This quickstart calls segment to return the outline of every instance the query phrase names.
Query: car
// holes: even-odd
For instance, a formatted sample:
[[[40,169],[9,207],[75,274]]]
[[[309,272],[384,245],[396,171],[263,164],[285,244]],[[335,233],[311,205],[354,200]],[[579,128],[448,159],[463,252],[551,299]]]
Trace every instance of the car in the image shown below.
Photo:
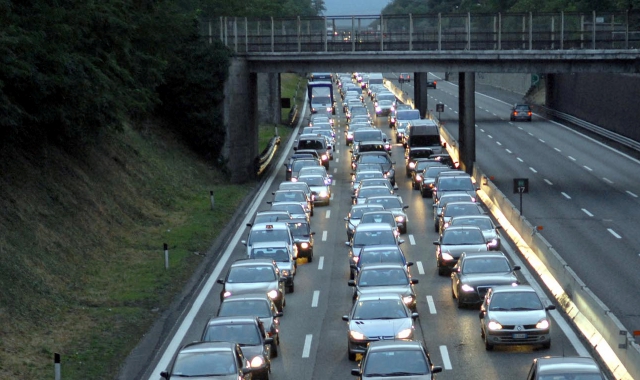
[[[295,244],[293,236],[286,222],[284,221],[280,221],[276,222],[258,223],[252,225],[246,240],[241,240],[241,243],[247,247],[246,254],[249,257],[253,244],[263,242],[271,242],[284,241],[289,245],[294,257],[297,257],[297,248]]]
[[[333,74],[326,72],[316,72],[310,74],[309,79],[312,81],[323,80],[327,80],[331,81],[333,78]]]
[[[410,83],[411,81],[411,75],[408,73],[400,73],[399,75],[398,82],[401,83]]]
[[[396,230],[397,235],[401,235],[400,234],[399,228],[395,219],[395,215],[391,211],[385,210],[378,210],[374,211],[370,211],[364,212],[361,219],[361,223],[386,223]]]
[[[427,168],[435,166],[438,167],[443,166],[440,162],[430,158],[428,159],[415,159],[415,164],[414,169],[411,174],[412,189],[417,190],[420,188],[420,184],[423,178],[422,177],[423,173]]]
[[[479,189],[469,175],[465,173],[458,173],[457,175],[443,176],[444,173],[439,173],[438,177],[436,178],[435,185],[432,191],[432,196],[435,202],[438,202],[440,197],[447,192],[465,192],[471,196],[476,201],[476,193]]]
[[[365,203],[367,198],[373,196],[393,195],[393,190],[386,186],[381,185],[379,186],[371,186],[357,189],[356,193],[352,196],[353,204],[361,204]]]
[[[271,349],[271,357],[278,357],[278,346],[280,343],[279,335],[280,325],[279,319],[284,314],[278,311],[274,303],[266,294],[260,293],[254,294],[247,294],[227,297],[221,303],[215,316],[219,317],[248,316],[257,316],[262,323],[267,337],[272,338]]]
[[[366,204],[378,204],[383,206],[385,210],[391,211],[394,215],[399,229],[401,234],[406,234],[408,230],[408,225],[409,221],[405,210],[409,208],[409,206],[402,203],[402,199],[398,196],[394,195],[386,195],[382,196],[373,196],[366,198]]]
[[[384,207],[381,205],[371,205],[365,204],[363,205],[353,205],[350,210],[348,214],[344,219],[346,223],[347,238],[349,241],[352,237],[356,227],[358,226],[361,220],[363,214],[368,211],[380,210],[384,210]]]
[[[351,185],[352,191],[352,195],[354,195],[362,180],[369,179],[381,179],[389,181],[384,175],[379,164],[373,164],[373,170],[366,170],[362,167],[355,169],[363,169],[361,170],[357,170],[355,174],[353,175],[353,179]]]
[[[301,168],[309,166],[322,166],[317,160],[308,158],[302,158],[300,159],[296,159],[292,161],[291,165],[288,169],[287,177],[289,181],[293,181],[297,180],[298,174]]]
[[[463,227],[451,227],[446,229],[439,235],[439,239],[433,242],[436,247],[436,264],[439,275],[449,274],[458,261],[460,255],[464,252],[468,253],[489,251],[481,230],[477,227],[473,226],[465,226]]]
[[[427,88],[431,88],[436,89],[437,87],[437,80],[427,79]]]
[[[515,121],[522,120],[526,121],[531,122],[532,118],[532,110],[530,105],[526,104],[514,104],[511,109],[510,118],[511,121]]]
[[[298,137],[297,145],[293,147],[295,151],[305,149],[312,149],[316,151],[320,157],[323,166],[328,170],[329,168],[329,160],[330,158],[329,154],[330,146],[328,145],[325,137],[321,135],[315,134],[303,134]]]
[[[366,179],[360,180],[359,184],[356,189],[355,192],[357,193],[358,190],[366,187],[373,186],[386,186],[392,193],[396,191],[397,189],[397,185],[395,186],[391,185],[391,184],[388,179],[384,178],[373,178],[369,179]]]
[[[344,244],[349,247],[349,251],[348,255],[350,268],[352,264],[357,264],[360,252],[365,246],[382,245],[399,245],[405,242],[403,240],[398,238],[393,228],[387,224],[383,223],[361,223],[356,226],[351,239]],[[350,279],[353,279],[354,272],[352,270],[350,274]]]
[[[387,90],[385,91],[379,92],[375,94],[375,98],[373,100],[374,104],[374,108],[378,106],[379,102],[386,100],[392,101],[392,105],[395,106],[397,103],[397,97],[391,91]]]
[[[548,310],[555,310],[555,305],[544,306],[538,294],[530,285],[522,285],[512,286],[508,285],[492,287],[487,291],[479,313],[481,333],[487,351],[493,350],[495,345],[540,345],[545,349],[551,348],[551,337],[550,333],[551,325]]]
[[[485,213],[478,203],[471,201],[464,201],[460,202],[450,202],[443,206],[442,209],[439,220],[439,231],[441,232],[448,228],[451,219],[456,216],[471,215],[471,216],[484,215]]]
[[[311,217],[314,213],[314,196],[310,188],[306,182],[300,182],[284,181],[279,184],[278,190],[302,190],[312,202],[311,211]]]
[[[375,108],[375,113],[376,117],[387,117],[394,111],[395,107],[395,102],[391,100],[379,100],[376,105]]]
[[[303,219],[292,219],[287,222],[292,233],[298,252],[298,257],[307,258],[307,262],[312,262],[313,258],[314,238],[315,232],[310,231],[310,223]]]
[[[167,370],[161,372],[160,376],[164,379],[182,379],[187,378],[233,380],[251,380],[253,369],[237,343],[227,342],[193,342],[184,345],[179,349],[173,358]]]
[[[397,110],[395,113],[395,121],[393,126],[390,122],[389,128],[395,127],[398,128],[402,124],[406,125],[408,122],[421,119],[420,111],[416,109],[406,109],[402,110]]]
[[[436,203],[433,203],[434,231],[439,233],[440,221],[441,215],[443,207],[450,202],[467,201],[473,201],[475,200],[472,196],[465,192],[448,192],[443,194]]]
[[[204,342],[229,342],[239,344],[245,358],[248,358],[252,371],[252,378],[268,380],[271,369],[271,345],[274,338],[267,337],[264,326],[257,316],[234,316],[232,317],[212,317],[206,324],[201,335],[200,340]]]
[[[261,211],[257,212],[252,223],[245,224],[249,227],[251,227],[255,224],[266,223],[281,221],[285,221],[291,218],[291,214],[287,211],[274,211],[269,210],[265,211]]]
[[[406,104],[398,103],[395,108],[393,112],[388,116],[388,123],[390,128],[392,128],[396,126],[396,115],[398,111],[405,110],[411,110],[414,108],[410,105]]]
[[[285,180],[290,181],[292,177],[292,169],[293,163],[297,160],[303,159],[310,160],[316,160],[318,166],[322,164],[318,156],[316,151],[312,151],[313,153],[306,151],[301,150],[300,152],[295,152],[289,157],[287,162],[284,164],[285,168]]]
[[[326,182],[330,185],[332,183],[333,177],[332,175],[328,174],[326,169],[322,166],[308,166],[301,168],[299,172],[298,173],[298,177],[309,175],[319,175],[323,177]]]
[[[365,163],[378,164],[383,173],[384,177],[389,179],[392,185],[395,185],[395,162],[392,161],[390,155],[385,152],[379,152],[374,151],[370,152],[363,152],[359,154],[357,159],[352,166],[352,168],[357,170],[358,164]]]
[[[290,202],[277,202],[267,201],[267,203],[271,205],[271,210],[287,211],[291,214],[292,218],[304,218],[310,221],[310,214],[311,210],[304,206],[299,202],[294,201]]]
[[[285,292],[284,285],[285,279],[281,275],[276,263],[272,260],[266,259],[237,259],[230,267],[225,277],[217,279],[217,283],[224,285],[219,295],[221,303],[227,297],[234,295],[239,295],[260,292],[267,294],[273,300],[277,307],[278,311],[282,312],[285,305]]]
[[[554,380],[605,380],[606,378],[599,366],[593,358],[589,357],[570,356],[556,357],[547,356],[534,359],[528,374],[526,380],[545,380],[549,379]]]
[[[372,127],[367,128],[359,128],[353,132],[353,144],[365,141],[379,142],[383,143],[387,143],[388,141],[386,134],[379,129]]]
[[[431,166],[426,168],[422,170],[421,176],[422,180],[419,184],[419,189],[422,197],[424,198],[432,196],[432,191],[435,184],[435,179],[437,175],[441,172],[450,170],[449,166],[440,165],[436,166]]]
[[[350,119],[357,115],[365,115],[369,117],[371,116],[368,110],[364,105],[360,104],[361,105],[355,105],[350,107],[347,118]]]
[[[501,236],[499,231],[503,227],[495,224],[489,215],[479,215],[475,216],[454,216],[449,222],[449,227],[454,226],[458,226],[471,225],[479,227],[481,229],[487,243],[489,250],[498,251],[501,249]]]
[[[353,297],[354,300],[363,295],[372,295],[384,293],[392,293],[400,295],[405,305],[412,311],[416,311],[417,297],[413,285],[418,283],[418,279],[412,279],[404,265],[397,263],[371,263],[361,267],[354,280],[349,280],[348,285],[354,288]]]
[[[357,144],[353,144],[353,149],[350,150],[352,162],[356,160],[358,155],[362,152],[375,151],[383,152],[387,152],[387,148],[388,144],[382,141],[359,141]]]
[[[273,242],[255,243],[252,248],[248,258],[251,259],[271,259],[276,263],[278,270],[279,268],[281,278],[284,278],[285,286],[289,293],[293,293],[295,289],[294,280],[296,273],[297,266],[296,261],[296,257],[293,256],[293,252],[285,241],[280,242]]]
[[[350,267],[356,275],[364,265],[374,263],[395,263],[403,265],[409,274],[409,268],[415,264],[412,262],[408,262],[401,248],[397,245],[376,245],[372,246],[365,246],[360,252],[358,261]]]
[[[347,351],[349,360],[356,361],[356,354],[361,354],[365,352],[369,342],[392,339],[399,340],[413,340],[415,328],[414,320],[418,318],[418,313],[409,310],[399,295],[395,294],[373,294],[360,296],[354,303],[350,313],[341,317],[347,324],[348,347]]]
[[[452,297],[457,300],[457,307],[461,308],[466,305],[477,305],[481,304],[488,289],[494,286],[503,285],[515,285],[519,284],[515,271],[521,270],[519,266],[512,266],[504,253],[492,251],[493,252],[473,253],[469,254],[463,253],[460,257],[457,263],[453,268],[451,274],[451,283]]]
[[[398,340],[383,340],[369,343],[357,368],[351,370],[351,374],[358,377],[358,380],[377,380],[394,379],[423,380],[431,380],[435,379],[435,374],[443,371],[442,367],[433,365],[430,357],[425,346],[419,341],[414,340],[410,341]]]
[[[300,203],[311,216],[313,216],[313,202],[309,196],[302,190],[298,190],[289,189],[285,190],[279,190],[272,192],[273,198],[272,203],[283,202],[296,202]],[[323,167],[318,167],[323,169]],[[306,167],[305,169],[310,167]]]
[[[324,176],[317,174],[311,174],[298,177],[298,181],[307,183],[311,190],[315,204],[326,205],[326,206],[330,205],[331,199],[331,185],[332,179],[328,176]]]
[[[345,143],[346,145],[350,145],[353,143],[354,137],[355,132],[360,129],[366,129],[368,130],[372,128],[372,125],[368,122],[359,121],[359,122],[350,123],[345,131]]]
[[[411,149],[407,149],[405,156],[406,163],[405,167],[406,173],[406,177],[412,177],[413,172],[415,171],[416,167],[418,161],[426,161],[433,162],[434,164],[443,165],[431,157],[433,154],[433,150],[429,148],[419,147],[415,147]]]

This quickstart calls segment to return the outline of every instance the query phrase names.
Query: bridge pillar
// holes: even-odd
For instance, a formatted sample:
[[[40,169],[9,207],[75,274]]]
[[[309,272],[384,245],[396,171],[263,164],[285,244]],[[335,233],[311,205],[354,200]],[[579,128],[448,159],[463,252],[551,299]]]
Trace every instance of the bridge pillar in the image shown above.
[[[258,116],[259,124],[281,124],[281,105],[280,100],[281,96],[280,73],[258,73]]]
[[[224,114],[223,118],[226,129],[226,135],[223,156],[226,161],[226,167],[230,173],[232,183],[243,183],[256,179],[256,171],[254,162],[258,155],[257,90],[257,73],[249,73],[248,64],[245,58],[233,56],[229,70],[229,76],[224,87]]]
[[[415,72],[414,75],[414,104],[415,108],[419,110],[421,117],[426,118],[428,115],[428,104],[427,81],[427,77],[428,73]]]
[[[472,174],[473,166],[476,158],[475,139],[475,72],[459,73],[459,128],[458,132],[459,140],[460,163],[461,169],[466,171],[467,173]]]

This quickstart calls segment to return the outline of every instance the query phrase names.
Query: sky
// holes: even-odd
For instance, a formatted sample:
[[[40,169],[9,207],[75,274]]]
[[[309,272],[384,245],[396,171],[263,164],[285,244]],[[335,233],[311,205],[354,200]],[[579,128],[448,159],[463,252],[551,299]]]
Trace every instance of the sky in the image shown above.
[[[325,16],[352,15],[378,15],[381,11],[391,0],[324,0],[326,10],[324,13]]]

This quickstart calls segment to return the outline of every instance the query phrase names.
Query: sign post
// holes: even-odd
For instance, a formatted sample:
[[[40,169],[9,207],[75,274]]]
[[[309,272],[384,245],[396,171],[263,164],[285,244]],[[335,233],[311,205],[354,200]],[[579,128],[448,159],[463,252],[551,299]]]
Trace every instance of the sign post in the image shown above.
[[[436,110],[438,113],[438,120],[440,120],[441,116],[441,112],[444,112],[444,104],[442,103],[437,103],[436,106]]]
[[[516,193],[520,194],[520,205],[519,212],[520,210],[520,215],[522,215],[522,194],[530,192],[529,191],[529,185],[528,178],[514,178],[513,181],[513,193],[516,194]]]

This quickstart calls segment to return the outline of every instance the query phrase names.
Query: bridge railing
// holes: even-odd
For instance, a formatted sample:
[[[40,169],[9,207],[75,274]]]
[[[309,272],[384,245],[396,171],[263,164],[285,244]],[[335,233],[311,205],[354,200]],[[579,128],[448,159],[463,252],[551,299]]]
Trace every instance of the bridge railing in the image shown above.
[[[202,21],[203,34],[222,41],[237,53],[282,52],[416,51],[463,50],[539,50],[640,49],[640,11],[594,12],[522,13],[464,13],[442,14],[311,17],[251,19],[238,17],[224,17]]]

